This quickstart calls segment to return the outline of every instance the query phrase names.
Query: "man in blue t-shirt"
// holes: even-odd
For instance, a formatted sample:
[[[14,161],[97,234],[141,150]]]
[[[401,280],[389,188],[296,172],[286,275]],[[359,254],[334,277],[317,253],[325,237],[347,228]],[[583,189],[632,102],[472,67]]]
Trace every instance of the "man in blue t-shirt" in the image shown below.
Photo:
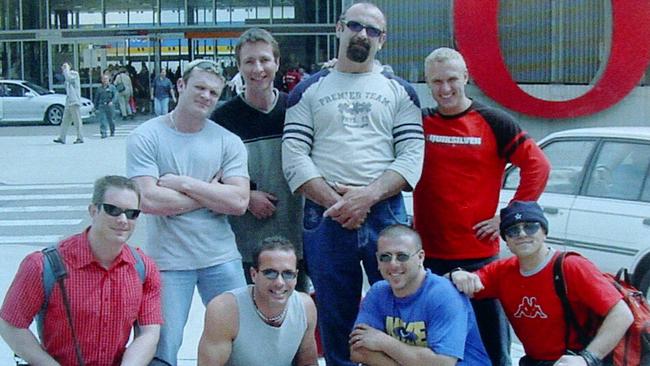
[[[431,273],[423,267],[424,254],[419,234],[405,225],[398,224],[387,227],[379,235],[377,253],[378,266],[384,280],[373,284],[363,301],[349,341],[352,361],[370,365],[398,364],[403,365],[487,365],[491,364],[480,337],[472,308],[467,297],[459,293],[449,280]]]

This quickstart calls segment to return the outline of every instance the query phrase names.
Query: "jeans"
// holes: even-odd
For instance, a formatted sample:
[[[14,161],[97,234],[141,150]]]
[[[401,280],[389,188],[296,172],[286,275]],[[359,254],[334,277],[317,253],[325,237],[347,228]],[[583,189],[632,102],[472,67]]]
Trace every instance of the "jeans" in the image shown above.
[[[156,116],[160,116],[165,114],[168,113],[169,103],[169,98],[167,97],[168,98],[157,99],[159,98],[154,98],[154,111]]]
[[[175,366],[177,362],[177,355],[183,341],[183,331],[187,321],[195,286],[197,287],[204,305],[208,304],[213,298],[225,291],[231,290],[246,285],[241,260],[234,260],[222,264],[195,270],[169,271],[161,271],[162,287],[162,307],[164,322],[161,329],[160,338],[155,356],[150,365],[170,365]]]
[[[330,218],[323,218],[324,208],[309,200],[305,201],[303,224],[304,257],[306,261],[308,274],[314,284],[318,314],[318,322],[321,338],[325,351],[326,365],[356,365],[350,361],[348,339],[358,313],[358,308],[361,297],[363,275],[360,265],[361,260],[370,284],[382,279],[376,261],[377,239],[380,231],[391,224],[408,222],[402,196],[399,194],[374,205],[363,225],[358,230],[348,230]]]
[[[487,299],[477,300],[471,299],[471,303],[475,313],[478,327],[486,350],[494,366],[510,366],[512,362],[510,355],[511,339],[509,323],[502,307],[499,301],[495,299]],[[425,259],[424,264],[426,268],[439,275],[443,275],[455,268],[460,267],[469,271],[474,271],[479,269],[498,258],[496,256],[490,258],[466,260],[448,260],[429,258]]]
[[[113,120],[113,107],[108,105],[97,106],[97,117],[100,123],[100,133],[102,137],[107,137],[107,130],[111,130],[110,131],[111,136],[114,135],[115,127]]]

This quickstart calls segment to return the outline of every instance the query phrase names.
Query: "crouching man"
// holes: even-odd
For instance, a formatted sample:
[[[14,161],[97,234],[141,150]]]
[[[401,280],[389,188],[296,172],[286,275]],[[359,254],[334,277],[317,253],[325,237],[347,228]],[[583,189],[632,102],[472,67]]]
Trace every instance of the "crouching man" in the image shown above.
[[[419,235],[406,225],[396,224],[386,228],[379,235],[377,253],[378,266],[384,280],[374,284],[364,299],[349,341],[352,361],[370,365],[491,365],[478,331],[474,313],[467,297],[457,291],[448,280],[423,268],[424,253]]]
[[[604,318],[590,343],[585,346],[580,343],[577,331],[570,326],[567,344],[565,333],[567,328],[561,301],[555,290],[553,276],[553,265],[558,253],[544,243],[548,232],[548,222],[537,202],[515,201],[501,211],[500,233],[514,256],[493,262],[473,273],[458,269],[451,271],[449,275],[458,289],[477,298],[496,298],[500,301],[515,332],[522,343],[526,354],[520,361],[521,366],[556,365],[568,366],[575,365],[597,366],[610,353],[625,333],[633,320],[632,314],[619,293],[592,263],[580,256],[570,255],[565,257],[563,265],[564,278],[570,305],[580,326],[589,330],[588,323],[596,317]]]
[[[147,365],[152,358],[159,338],[160,326],[162,322],[159,273],[153,261],[137,249],[128,248],[126,243],[135,228],[139,211],[140,195],[134,182],[122,176],[106,176],[96,181],[92,201],[88,208],[92,225],[83,232],[61,241],[57,247],[68,274],[64,280],[71,316],[66,315],[66,303],[61,288],[55,283],[46,299],[44,283],[44,254],[40,251],[28,255],[21,264],[0,310],[0,334],[13,351],[32,365],[78,365],[81,358],[86,365]],[[40,344],[28,327],[41,308],[45,303]],[[127,348],[127,344],[135,321],[140,330]],[[69,322],[72,318],[72,330]]]
[[[199,345],[198,358],[198,365],[206,365],[252,366],[256,365],[275,366],[296,366],[318,365],[316,344],[314,333],[317,319],[315,305],[307,294],[294,291],[297,280],[297,259],[294,246],[286,239],[278,236],[267,238],[253,251],[253,261],[250,273],[254,284],[229,291],[216,297],[207,306],[204,329]]]

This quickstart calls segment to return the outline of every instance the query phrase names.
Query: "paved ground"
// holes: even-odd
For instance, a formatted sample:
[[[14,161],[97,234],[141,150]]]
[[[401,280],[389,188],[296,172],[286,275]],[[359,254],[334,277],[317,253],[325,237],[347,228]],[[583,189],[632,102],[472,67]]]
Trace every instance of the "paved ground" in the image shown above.
[[[85,143],[73,145],[73,136],[68,136],[68,144],[62,145],[52,143],[56,128],[18,127],[0,127],[0,144],[4,153],[0,157],[0,268],[0,300],[3,298],[21,260],[27,254],[55,242],[62,237],[79,231],[88,224],[85,208],[89,200],[89,193],[92,182],[99,177],[108,174],[125,174],[125,135],[147,118],[141,117],[132,121],[118,122],[116,138],[100,139],[97,124],[84,125]],[[185,341],[179,355],[179,365],[196,365],[196,352],[203,322],[203,306],[195,293],[190,317],[185,330]],[[0,340],[0,365],[9,365],[13,363],[12,353],[6,344]],[[145,241],[144,228],[147,221],[141,219],[130,243],[137,245]],[[514,365],[522,354],[521,345],[513,344]],[[82,194],[74,197],[65,195],[72,193]]]

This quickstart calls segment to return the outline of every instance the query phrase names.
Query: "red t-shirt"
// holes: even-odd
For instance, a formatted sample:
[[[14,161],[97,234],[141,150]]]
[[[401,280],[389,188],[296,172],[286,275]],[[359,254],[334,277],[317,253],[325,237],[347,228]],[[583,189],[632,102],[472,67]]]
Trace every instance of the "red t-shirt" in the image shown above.
[[[135,259],[128,248],[124,247],[109,269],[104,269],[95,259],[90,249],[87,230],[61,242],[59,249],[68,271],[68,277],[64,280],[70,301],[75,330],[86,365],[119,365],[135,321],[142,325],[162,324],[159,273],[153,261],[141,253],[146,270],[146,278],[143,284],[135,267]],[[27,256],[22,262],[0,309],[0,317],[13,326],[19,328],[28,328],[44,302],[44,291],[42,281],[43,255],[40,251]],[[74,346],[59,286],[55,284],[50,295],[44,322],[44,337],[41,341],[46,351],[62,365],[75,365],[76,361]]]
[[[555,291],[553,276],[553,260],[537,273],[526,277],[520,273],[518,258],[514,256],[493,262],[475,272],[481,279],[485,289],[475,294],[475,298],[497,298],[501,303],[513,329],[522,343],[526,354],[536,360],[556,360],[565,353],[565,322],[561,302]],[[606,316],[613,306],[621,300],[622,296],[601,272],[585,258],[577,255],[570,255],[565,257],[563,268],[569,301],[579,324],[585,326],[590,318]],[[583,347],[580,343],[576,332],[571,330],[569,342],[571,349],[579,349]],[[553,259],[559,254],[554,253]]]
[[[537,145],[516,123],[513,118],[501,111],[473,102],[468,110],[458,115],[444,116],[432,109],[423,109],[423,123],[425,138],[424,166],[421,178],[414,192],[414,226],[421,236],[426,257],[452,260],[485,258],[497,255],[499,248],[499,240],[477,240],[473,226],[495,216],[506,162],[510,162],[521,168],[521,182],[513,200],[533,201],[538,199],[544,189],[550,169],[548,161]]]

